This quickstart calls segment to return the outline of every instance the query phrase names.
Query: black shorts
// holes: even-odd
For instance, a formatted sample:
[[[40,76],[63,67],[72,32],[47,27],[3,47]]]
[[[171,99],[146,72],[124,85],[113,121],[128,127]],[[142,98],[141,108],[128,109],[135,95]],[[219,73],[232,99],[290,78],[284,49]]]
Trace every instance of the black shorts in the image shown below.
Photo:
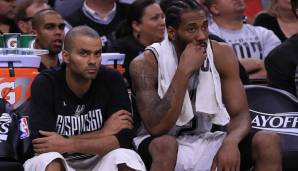
[[[250,132],[238,145],[241,157],[241,162],[240,169],[241,171],[244,170],[250,169],[253,165],[254,164],[252,158],[252,139],[255,134],[255,132]]]
[[[252,160],[252,137],[253,137],[255,133],[249,133],[238,145],[241,156],[241,171],[244,170],[250,169],[253,165],[254,164]],[[149,145],[154,138],[155,137],[149,137],[145,139],[140,143],[140,144],[137,151],[138,153],[141,157],[146,166],[146,169],[149,170],[152,162],[152,160],[151,156],[149,152]]]
[[[154,137],[151,136],[145,139],[140,143],[138,147],[137,152],[141,157],[145,165],[147,170],[150,170],[151,165],[152,161],[152,158],[149,151],[149,145],[154,138]]]

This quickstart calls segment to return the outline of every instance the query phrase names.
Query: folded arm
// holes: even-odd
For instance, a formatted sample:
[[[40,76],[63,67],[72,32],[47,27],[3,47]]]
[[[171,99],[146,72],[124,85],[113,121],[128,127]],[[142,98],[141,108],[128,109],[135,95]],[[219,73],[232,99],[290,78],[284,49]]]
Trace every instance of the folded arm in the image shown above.
[[[241,59],[239,60],[240,62],[243,66],[248,74],[250,79],[266,79],[267,73],[264,65],[264,61],[259,59],[251,58],[247,58],[245,59]]]
[[[120,110],[112,114],[110,118],[105,122],[105,126],[100,130],[95,132],[78,135],[71,136],[67,138],[60,135],[55,132],[40,131],[38,132],[45,137],[35,139],[31,142],[33,142],[34,151],[38,153],[42,153],[49,152],[53,151],[63,153],[67,152],[69,153],[73,153],[94,154],[103,155],[112,150],[120,147],[125,145],[127,143],[122,143],[124,140],[124,136],[128,139],[130,131],[133,127],[133,122],[130,113],[124,110]]]

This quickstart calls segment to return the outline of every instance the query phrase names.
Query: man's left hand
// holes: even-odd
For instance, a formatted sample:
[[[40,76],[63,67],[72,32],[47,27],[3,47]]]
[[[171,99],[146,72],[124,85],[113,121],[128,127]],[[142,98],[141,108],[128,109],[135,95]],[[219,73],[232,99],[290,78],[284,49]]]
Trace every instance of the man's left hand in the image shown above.
[[[216,155],[214,159],[212,164],[211,171],[236,171],[240,171],[240,152],[238,148],[238,144],[230,141],[224,141],[222,145]],[[217,170],[216,169],[217,167]]]
[[[39,133],[45,137],[34,139],[32,142],[34,151],[39,154],[50,152],[56,152],[63,153],[68,151],[64,148],[67,147],[67,139],[60,135],[55,132],[41,131],[40,129]]]

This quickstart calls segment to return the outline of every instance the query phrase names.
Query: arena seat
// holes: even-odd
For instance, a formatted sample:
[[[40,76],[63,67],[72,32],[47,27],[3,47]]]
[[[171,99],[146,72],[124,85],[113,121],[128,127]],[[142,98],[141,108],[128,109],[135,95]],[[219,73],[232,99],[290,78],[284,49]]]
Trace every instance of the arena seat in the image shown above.
[[[249,108],[252,119],[252,127],[254,131],[263,130],[272,131],[277,133],[280,135],[282,144],[283,166],[284,171],[298,171],[298,165],[296,161],[298,157],[298,99],[293,95],[285,91],[279,89],[258,85],[249,85],[245,87],[247,96]]]
[[[24,170],[22,166],[21,162],[18,161],[18,148],[17,150],[18,142],[18,123],[16,123],[18,120],[16,115],[12,116],[12,115],[5,113],[10,110],[11,105],[6,101],[0,98],[0,170],[7,171],[20,171]]]
[[[1,170],[6,171],[23,171],[24,169],[21,163],[12,161],[0,161],[0,170],[3,171]]]

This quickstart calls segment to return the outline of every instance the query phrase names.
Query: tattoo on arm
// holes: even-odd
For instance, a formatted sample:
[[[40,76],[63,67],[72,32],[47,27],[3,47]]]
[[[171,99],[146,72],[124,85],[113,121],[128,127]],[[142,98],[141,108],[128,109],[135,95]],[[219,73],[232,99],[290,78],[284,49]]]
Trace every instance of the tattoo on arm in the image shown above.
[[[144,69],[143,68],[140,72],[134,71],[133,72],[134,81],[136,90],[146,90],[152,88],[152,83],[154,80],[154,76],[151,74],[146,74]]]
[[[159,96],[157,92],[157,86],[158,82],[157,73],[157,68],[155,68],[149,65],[143,61],[135,61],[134,65],[130,68],[134,91],[136,92],[137,102],[138,109],[141,114],[142,115],[146,114],[146,117],[143,116],[143,119],[146,119],[147,125],[155,125],[160,122],[161,117],[167,112],[170,110],[171,106],[171,96],[164,96],[163,100]],[[154,114],[154,117],[152,117],[152,114]]]

